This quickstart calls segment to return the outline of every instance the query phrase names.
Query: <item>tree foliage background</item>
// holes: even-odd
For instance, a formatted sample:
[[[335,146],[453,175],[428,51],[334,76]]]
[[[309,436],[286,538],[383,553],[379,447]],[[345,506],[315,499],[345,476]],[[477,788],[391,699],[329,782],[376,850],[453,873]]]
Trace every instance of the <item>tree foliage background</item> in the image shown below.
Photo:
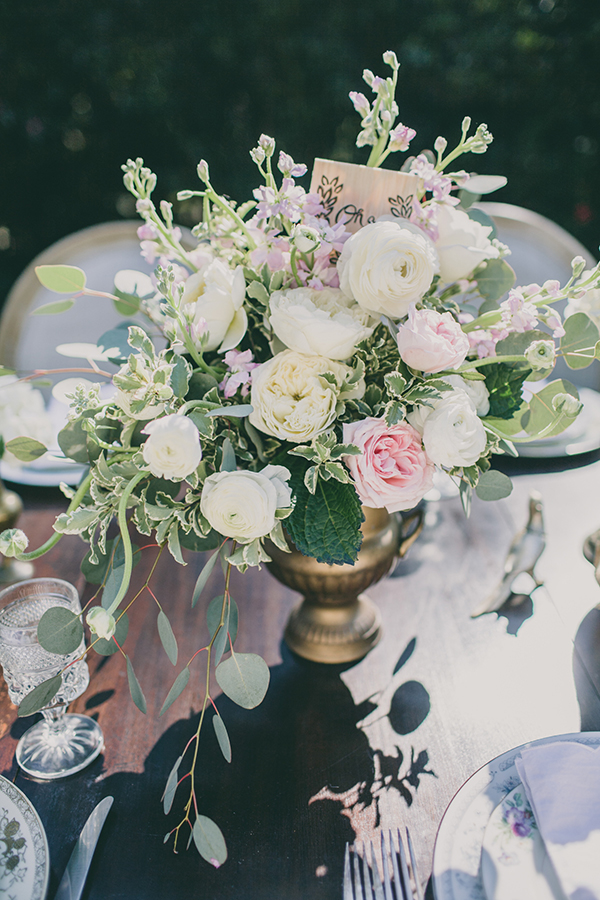
[[[401,62],[399,89],[400,120],[417,129],[414,150],[430,147],[438,134],[457,140],[463,115],[487,123],[496,140],[486,155],[471,159],[478,171],[507,174],[510,184],[492,198],[529,207],[559,222],[597,255],[600,236],[600,91],[600,4],[595,0],[275,0],[45,0],[20,0],[0,7],[0,302],[21,270],[40,251],[64,235],[96,222],[135,217],[133,204],[122,186],[120,164],[128,157],[142,156],[160,177],[156,196],[174,200],[177,189],[200,187],[195,170],[201,156],[209,161],[214,186],[239,201],[249,197],[257,172],[247,153],[262,132],[275,136],[279,147],[310,166],[315,155],[364,163],[367,150],[354,147],[359,120],[348,99],[348,90],[368,90],[360,78],[364,66],[383,74],[382,51],[393,48]],[[179,212],[179,220],[190,225],[190,204]],[[400,153],[388,159],[389,166],[402,164]]]

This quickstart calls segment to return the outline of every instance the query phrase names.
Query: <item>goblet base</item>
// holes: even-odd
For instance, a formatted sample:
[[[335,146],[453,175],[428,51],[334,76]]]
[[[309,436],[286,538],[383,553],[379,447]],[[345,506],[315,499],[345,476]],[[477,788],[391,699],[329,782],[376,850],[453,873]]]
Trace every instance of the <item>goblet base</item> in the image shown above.
[[[75,714],[65,714],[55,721],[41,721],[28,730],[21,738],[16,748],[16,760],[21,769],[37,779],[52,780],[71,775],[83,769],[100,754],[104,746],[104,740],[102,730],[96,721],[88,716]]]

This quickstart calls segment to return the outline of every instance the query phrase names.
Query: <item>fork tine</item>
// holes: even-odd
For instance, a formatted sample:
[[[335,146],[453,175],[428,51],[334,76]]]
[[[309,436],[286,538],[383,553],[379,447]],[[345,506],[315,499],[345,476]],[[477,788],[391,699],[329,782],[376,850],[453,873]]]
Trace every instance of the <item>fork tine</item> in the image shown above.
[[[417,871],[414,851],[412,842],[409,831],[407,826],[406,833],[407,841],[412,869],[413,879],[415,886],[417,900],[423,900],[423,895],[421,886]]]
[[[366,844],[363,840],[363,853],[362,864],[364,885],[366,897],[366,900],[374,900],[374,891],[371,880],[371,875],[367,859],[367,849]],[[362,894],[360,900],[363,900]]]
[[[350,850],[349,843],[346,841],[344,863],[343,894],[343,900],[355,900],[351,877],[350,856]]]
[[[372,841],[370,842],[371,858],[371,866],[373,889],[373,895],[376,900],[385,900],[383,888],[379,872]]]
[[[383,832],[381,832],[381,848],[383,871],[383,885],[385,900],[394,900],[388,864],[388,849],[386,845]]]
[[[397,836],[399,848],[401,878],[401,882],[405,900],[414,900],[414,895],[410,883],[410,879],[403,842],[399,829],[397,829]]]
[[[399,868],[398,861],[398,852],[394,845],[392,830],[388,831],[393,874],[393,881],[395,886],[396,900],[405,900]]]

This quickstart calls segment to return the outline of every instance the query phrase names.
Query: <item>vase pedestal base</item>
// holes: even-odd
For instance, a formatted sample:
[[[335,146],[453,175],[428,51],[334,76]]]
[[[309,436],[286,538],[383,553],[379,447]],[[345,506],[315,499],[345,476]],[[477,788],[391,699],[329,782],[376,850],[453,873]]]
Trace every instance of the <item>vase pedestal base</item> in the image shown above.
[[[378,609],[366,595],[362,594],[352,602],[344,605],[327,606],[304,599],[290,614],[284,634],[284,638],[289,648],[295,653],[306,659],[316,662],[329,664],[346,663],[361,659],[378,643],[381,635],[381,617]]]

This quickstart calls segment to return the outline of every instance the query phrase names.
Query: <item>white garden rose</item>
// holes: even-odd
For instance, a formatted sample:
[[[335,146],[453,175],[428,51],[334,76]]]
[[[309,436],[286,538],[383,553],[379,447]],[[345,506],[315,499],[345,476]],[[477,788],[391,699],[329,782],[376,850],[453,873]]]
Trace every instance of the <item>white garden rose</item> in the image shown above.
[[[369,337],[374,330],[369,324],[371,320],[368,313],[338,289],[325,287],[321,290],[302,287],[275,292],[271,295],[269,320],[275,333],[285,346],[292,350],[306,354],[321,356],[336,360],[346,359],[353,355],[357,344]]]
[[[360,398],[364,392],[364,383],[362,379],[350,389],[343,390],[345,381],[353,373],[350,367],[320,356],[307,356],[287,349],[253,371],[252,380],[251,402],[253,410],[249,417],[249,422],[261,431],[287,441],[298,443],[309,441],[326,430],[335,421],[337,404],[343,391],[345,399]],[[335,377],[335,384],[322,377],[327,372]]]
[[[180,481],[195,471],[201,460],[202,454],[198,429],[190,418],[175,414],[153,420],[146,425],[142,432],[149,435],[142,448],[143,457],[153,475],[175,481]]]
[[[454,389],[464,390],[467,394],[474,406],[478,416],[482,417],[488,415],[490,407],[489,398],[489,392],[484,381],[464,379],[461,375],[453,375],[444,377],[444,381],[451,385]]]
[[[421,299],[430,286],[438,267],[436,250],[431,240],[419,229],[409,223],[398,224],[391,221],[379,221],[367,225],[352,235],[344,244],[337,266],[342,291],[355,300],[363,309],[376,316],[383,314],[393,318],[401,318],[407,314],[410,304]]]
[[[437,207],[437,220],[438,237],[436,244],[439,260],[441,280],[448,283],[467,278],[483,261],[499,257],[499,249],[492,244],[490,237],[492,230],[491,226],[485,226],[469,217],[465,211],[441,202]]]
[[[247,543],[269,534],[277,523],[276,511],[287,509],[291,506],[291,490],[287,482],[290,477],[290,471],[282,466],[267,465],[261,472],[256,473],[248,471],[218,472],[208,477],[204,483],[201,499],[201,511],[212,527],[221,535],[232,538],[241,543]]]
[[[408,416],[409,423],[422,433],[424,446],[428,456],[434,464],[448,468],[468,466],[475,464],[485,450],[487,442],[485,430],[472,401],[464,390],[454,390],[443,395],[442,399],[435,401],[433,408],[420,407]]]
[[[217,349],[221,352],[237,347],[246,332],[248,322],[246,312],[243,306],[245,295],[245,281],[242,268],[230,269],[221,259],[215,259],[198,272],[190,275],[186,282],[181,302],[182,308],[192,323],[192,333],[195,325],[197,342],[200,349],[199,337],[204,333],[208,333],[208,340],[203,346],[204,351]]]

